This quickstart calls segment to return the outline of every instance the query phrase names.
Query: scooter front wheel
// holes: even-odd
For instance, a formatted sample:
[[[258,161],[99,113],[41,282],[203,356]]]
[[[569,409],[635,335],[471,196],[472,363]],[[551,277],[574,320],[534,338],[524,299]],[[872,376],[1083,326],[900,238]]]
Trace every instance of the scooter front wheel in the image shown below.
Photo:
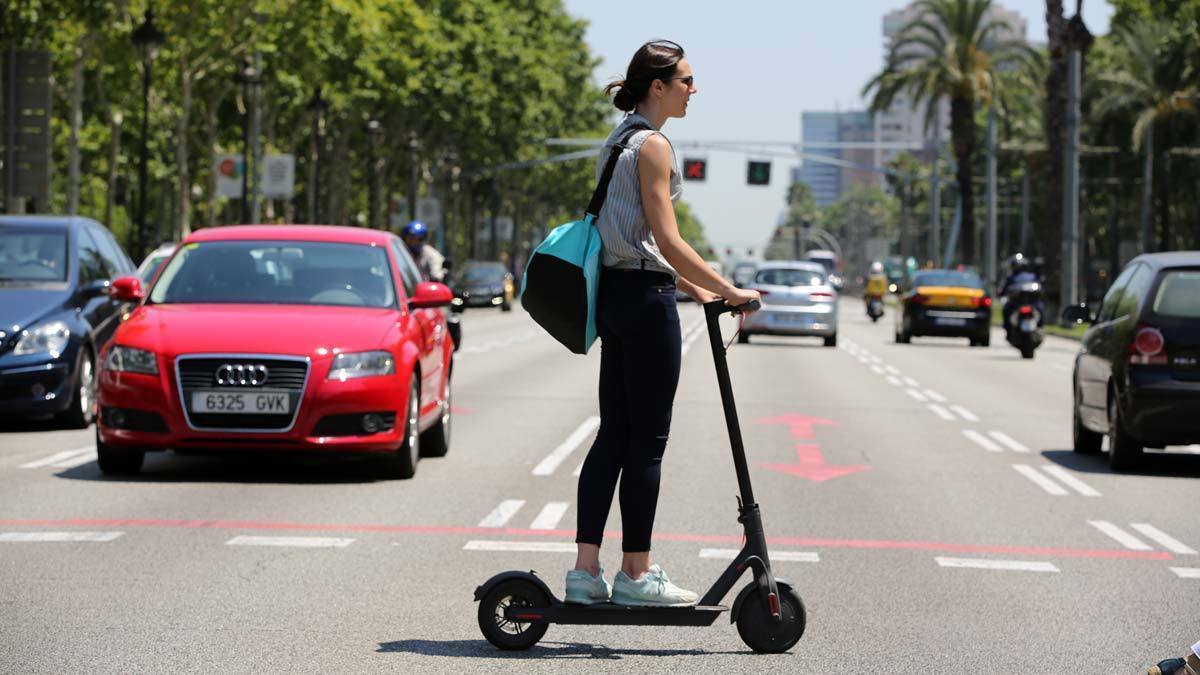
[[[782,621],[775,624],[761,595],[756,588],[747,594],[737,620],[737,628],[740,636],[746,645],[757,653],[782,653],[794,646],[803,635],[806,625],[806,610],[800,597],[787,583],[777,582],[778,594]],[[751,586],[757,586],[756,582],[751,582]]]
[[[508,619],[504,614],[509,607],[546,607],[550,602],[543,591],[535,584],[522,579],[511,579],[495,585],[480,601],[478,611],[478,624],[485,638],[497,648],[505,650],[524,650],[530,648],[542,638],[548,629],[548,624],[544,622],[520,622]]]

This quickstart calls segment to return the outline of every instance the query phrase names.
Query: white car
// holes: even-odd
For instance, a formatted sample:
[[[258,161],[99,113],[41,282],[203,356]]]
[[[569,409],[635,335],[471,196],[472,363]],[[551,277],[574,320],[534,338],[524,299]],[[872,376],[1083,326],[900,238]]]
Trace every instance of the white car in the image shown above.
[[[793,261],[761,262],[752,282],[748,286],[762,294],[762,309],[747,316],[737,340],[742,343],[749,342],[750,336],[756,334],[807,336],[822,337],[826,347],[834,347],[837,343],[837,292],[830,284],[825,268],[819,263]]]
[[[158,247],[147,256],[139,266],[136,273],[144,285],[148,286],[161,266],[174,252],[179,244],[175,242],[168,242]]]

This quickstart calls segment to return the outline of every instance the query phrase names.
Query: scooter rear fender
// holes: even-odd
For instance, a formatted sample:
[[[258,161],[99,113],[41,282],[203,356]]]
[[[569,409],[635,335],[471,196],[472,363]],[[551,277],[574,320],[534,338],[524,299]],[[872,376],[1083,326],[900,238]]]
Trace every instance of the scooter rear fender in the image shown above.
[[[553,603],[557,604],[561,601],[553,594],[543,580],[532,570],[527,572],[523,571],[510,570],[496,574],[474,590],[474,600],[478,602],[497,584],[513,579],[522,579],[538,586]]]

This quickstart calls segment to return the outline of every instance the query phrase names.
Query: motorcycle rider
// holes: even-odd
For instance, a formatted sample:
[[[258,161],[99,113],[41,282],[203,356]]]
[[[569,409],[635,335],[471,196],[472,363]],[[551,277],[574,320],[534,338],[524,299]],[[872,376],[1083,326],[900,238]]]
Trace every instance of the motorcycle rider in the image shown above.
[[[1017,309],[1017,303],[1007,301],[1010,292],[1014,291],[1024,284],[1033,283],[1041,283],[1041,279],[1032,261],[1021,253],[1017,253],[1010,259],[1008,264],[1010,272],[999,289],[998,296],[1006,299],[1003,305],[1002,315],[1006,333],[1011,329],[1011,316]],[[1039,327],[1043,325],[1044,309],[1044,303],[1040,293],[1034,306],[1039,316],[1038,323]]]
[[[419,220],[412,220],[403,228],[401,236],[413,259],[416,263],[424,280],[442,282],[444,277],[445,260],[444,256],[432,246],[425,243],[428,233],[428,226]]]
[[[887,291],[888,281],[882,262],[876,261],[870,265],[864,298],[865,308],[869,314],[871,301],[874,299],[879,300],[882,304],[884,295]]]

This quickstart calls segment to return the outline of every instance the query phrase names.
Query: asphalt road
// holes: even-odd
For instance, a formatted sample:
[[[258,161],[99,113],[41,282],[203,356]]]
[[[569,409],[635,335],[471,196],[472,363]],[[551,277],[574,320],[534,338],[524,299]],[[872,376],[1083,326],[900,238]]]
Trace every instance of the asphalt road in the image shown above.
[[[728,352],[757,499],[762,507],[777,575],[794,583],[808,607],[808,632],[788,655],[753,656],[725,620],[709,628],[551,627],[541,644],[525,653],[500,653],[483,640],[476,625],[473,589],[503,569],[535,569],[557,591],[572,560],[576,471],[594,434],[599,348],[585,358],[571,355],[541,333],[523,312],[467,311],[466,344],[457,356],[451,454],[422,461],[414,480],[395,480],[380,459],[152,454],[138,479],[106,479],[93,461],[91,431],[63,431],[7,420],[0,448],[0,673],[603,672],[1136,673],[1200,640],[1200,518],[1196,517],[1200,455],[1193,448],[1152,455],[1138,475],[1110,474],[1104,457],[1079,457],[1070,450],[1070,370],[1075,344],[1052,338],[1027,362],[996,333],[990,349],[968,349],[965,340],[916,339],[911,345],[893,345],[890,315],[871,325],[855,300],[843,304],[839,348],[822,348],[819,340],[759,337]],[[724,566],[723,551],[739,547],[734,478],[711,358],[698,307],[681,311],[687,348],[659,504],[654,556],[679,584],[703,591]],[[614,507],[603,559],[611,574],[619,566],[619,515]]]

